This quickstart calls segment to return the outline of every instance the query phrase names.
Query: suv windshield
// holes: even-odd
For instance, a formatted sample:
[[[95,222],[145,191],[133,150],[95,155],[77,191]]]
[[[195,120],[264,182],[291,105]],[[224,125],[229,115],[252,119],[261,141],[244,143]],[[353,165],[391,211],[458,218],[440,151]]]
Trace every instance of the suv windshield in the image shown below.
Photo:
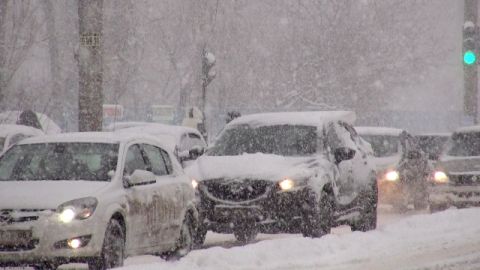
[[[109,181],[108,172],[116,169],[119,144],[95,143],[40,143],[38,144],[30,144],[16,145],[9,149],[0,159],[0,181],[35,180],[78,180],[101,181]]]
[[[383,135],[362,135],[361,137],[371,144],[375,157],[384,157],[393,156],[399,153],[399,138],[395,136]]]
[[[259,153],[274,154],[286,156],[299,156],[310,155],[316,152],[317,144],[317,138],[316,127],[299,125],[281,125],[265,126],[253,128],[247,125],[240,125],[226,130],[216,142],[214,146],[208,151],[207,155],[240,155],[244,153]]]
[[[448,144],[448,149],[447,154],[451,156],[480,156],[480,133],[476,132],[470,132],[466,133],[454,133],[451,138]]]
[[[424,135],[420,136],[417,136],[418,145],[422,151],[423,151],[428,154],[429,158],[432,159],[438,159],[438,158],[441,153],[448,138],[447,136],[433,136],[435,135],[429,136]]]
[[[4,137],[0,137],[0,152],[4,150],[5,138]]]

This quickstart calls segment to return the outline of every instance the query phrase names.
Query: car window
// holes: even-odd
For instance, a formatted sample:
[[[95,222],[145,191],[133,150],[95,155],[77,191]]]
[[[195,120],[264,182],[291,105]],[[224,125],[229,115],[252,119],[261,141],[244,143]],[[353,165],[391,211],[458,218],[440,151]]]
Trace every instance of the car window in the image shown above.
[[[198,134],[190,133],[188,134],[190,143],[190,147],[198,146],[205,147],[205,143],[204,142]]]
[[[168,173],[168,174],[172,174],[173,172],[173,167],[172,162],[170,158],[170,157],[167,152],[161,149],[161,153],[165,163]]]
[[[163,157],[161,153],[161,149],[155,146],[145,144],[144,143],[143,148],[150,162],[151,167],[154,174],[159,176],[168,174],[168,171]]]
[[[480,156],[480,132],[466,132],[464,133],[454,133],[450,139],[448,143],[447,150],[447,154],[451,156]]]
[[[147,165],[144,158],[143,157],[140,146],[136,144],[129,147],[126,158],[125,165],[124,173],[127,175],[131,175],[134,171],[138,169],[141,170],[148,170],[150,169]]]
[[[13,136],[12,136],[9,142],[9,146],[13,145],[25,138],[29,137],[31,137],[23,134],[17,134]]]

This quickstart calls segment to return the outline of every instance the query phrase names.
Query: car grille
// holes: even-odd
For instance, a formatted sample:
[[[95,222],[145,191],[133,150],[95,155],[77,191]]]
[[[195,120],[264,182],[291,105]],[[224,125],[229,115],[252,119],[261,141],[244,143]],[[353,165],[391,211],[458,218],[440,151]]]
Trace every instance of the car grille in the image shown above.
[[[271,181],[261,180],[249,180],[251,179],[234,180],[215,179],[202,182],[203,190],[208,192],[213,197],[221,200],[237,202],[253,200],[258,198],[268,193],[272,186],[273,188],[273,184]]]
[[[460,186],[465,185],[480,185],[480,175],[449,175],[449,181],[454,185]]]
[[[46,209],[1,209],[0,212],[0,225],[4,224],[8,224],[25,222],[38,220],[40,212],[49,211]],[[49,210],[52,211],[56,211],[54,210]]]

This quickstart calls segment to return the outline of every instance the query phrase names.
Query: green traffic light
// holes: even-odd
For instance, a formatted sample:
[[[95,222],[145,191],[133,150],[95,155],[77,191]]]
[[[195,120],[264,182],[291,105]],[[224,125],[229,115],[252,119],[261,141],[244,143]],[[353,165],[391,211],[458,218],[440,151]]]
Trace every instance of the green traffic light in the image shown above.
[[[474,64],[476,61],[476,56],[474,52],[470,50],[469,50],[465,52],[463,58],[465,64],[470,65]]]

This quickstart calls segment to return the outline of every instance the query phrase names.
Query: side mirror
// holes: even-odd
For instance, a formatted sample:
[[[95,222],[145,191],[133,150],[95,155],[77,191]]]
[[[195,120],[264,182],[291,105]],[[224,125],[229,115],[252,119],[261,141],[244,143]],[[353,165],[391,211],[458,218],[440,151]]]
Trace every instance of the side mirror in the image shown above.
[[[125,177],[125,182],[127,187],[129,187],[141,185],[146,185],[156,183],[155,175],[151,172],[150,171],[142,170],[138,169],[134,171],[132,175],[128,176]]]
[[[407,151],[407,153],[406,158],[412,160],[420,159],[422,156],[421,152],[417,150],[411,150]]]
[[[193,160],[194,159],[198,158],[200,156],[204,153],[204,148],[200,146],[196,145],[198,146],[194,146],[191,150],[190,148],[189,154],[189,158]]]
[[[352,159],[355,155],[356,151],[350,148],[346,147],[341,147],[334,150],[334,155],[336,164],[338,164],[342,162],[343,161]]]

